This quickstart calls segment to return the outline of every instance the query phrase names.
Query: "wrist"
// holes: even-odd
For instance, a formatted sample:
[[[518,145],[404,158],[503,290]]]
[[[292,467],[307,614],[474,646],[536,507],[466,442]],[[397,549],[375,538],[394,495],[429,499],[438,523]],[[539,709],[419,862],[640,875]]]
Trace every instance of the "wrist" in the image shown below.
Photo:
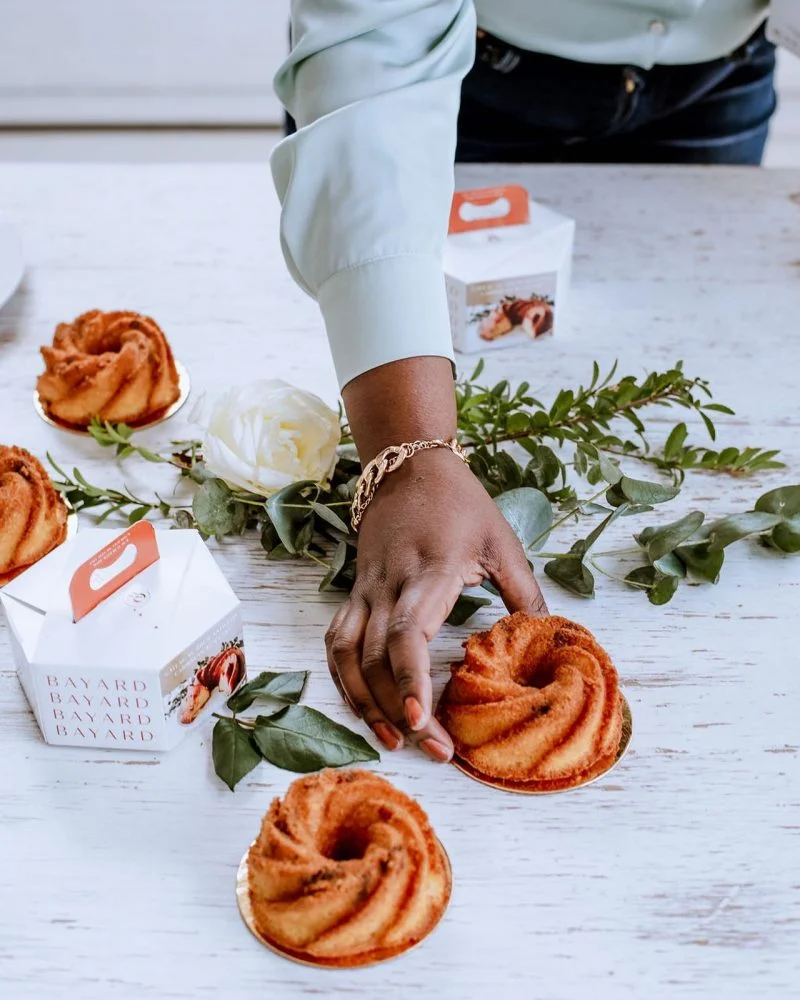
[[[364,373],[344,388],[343,396],[353,437],[363,464],[369,462],[385,448],[419,440],[449,440],[455,437],[457,425],[454,384],[451,364],[448,359],[437,357],[418,357],[390,363]]]

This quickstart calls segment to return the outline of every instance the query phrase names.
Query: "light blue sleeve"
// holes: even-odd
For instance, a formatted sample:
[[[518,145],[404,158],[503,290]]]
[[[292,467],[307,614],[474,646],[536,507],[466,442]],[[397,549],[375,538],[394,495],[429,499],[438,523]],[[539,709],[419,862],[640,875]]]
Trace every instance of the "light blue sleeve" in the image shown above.
[[[453,357],[441,259],[453,189],[453,166],[461,81],[474,60],[475,18],[472,0],[294,0],[292,7],[293,51],[276,76],[276,92],[298,124],[298,132],[282,141],[272,153],[271,168],[282,206],[281,243],[288,267],[299,284],[319,301],[341,386],[367,370],[398,359],[427,355]]]

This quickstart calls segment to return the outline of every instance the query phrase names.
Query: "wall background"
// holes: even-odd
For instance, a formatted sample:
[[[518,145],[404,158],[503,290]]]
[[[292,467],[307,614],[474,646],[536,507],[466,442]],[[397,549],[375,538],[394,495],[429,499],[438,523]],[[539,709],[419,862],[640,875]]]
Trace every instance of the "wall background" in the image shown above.
[[[234,159],[250,150],[257,156],[277,138],[266,131],[280,126],[281,112],[270,81],[287,47],[288,0],[0,0],[0,158],[38,158],[48,151],[46,130],[112,128],[227,129],[227,138],[220,137],[220,159],[226,140]],[[779,90],[782,104],[773,127],[767,162],[773,165],[800,165],[800,61],[786,54],[780,59]],[[98,144],[81,147],[81,137],[72,132],[72,139],[61,144],[61,155],[71,159],[85,147],[88,159],[114,157],[114,149],[131,149],[135,159],[138,147],[122,137],[107,137]],[[174,153],[191,151],[192,141],[174,136]],[[199,143],[216,159],[216,145],[209,141]],[[171,148],[163,135],[159,146],[166,156]]]

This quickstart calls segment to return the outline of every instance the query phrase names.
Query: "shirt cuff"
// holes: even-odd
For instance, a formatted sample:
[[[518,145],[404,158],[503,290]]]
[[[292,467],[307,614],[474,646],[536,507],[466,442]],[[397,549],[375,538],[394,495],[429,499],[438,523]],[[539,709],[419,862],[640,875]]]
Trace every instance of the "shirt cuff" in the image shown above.
[[[439,356],[454,360],[444,276],[441,261],[437,256],[415,254],[382,258],[336,273],[319,288],[317,296],[324,319],[340,388],[364,372],[390,362],[417,356]]]

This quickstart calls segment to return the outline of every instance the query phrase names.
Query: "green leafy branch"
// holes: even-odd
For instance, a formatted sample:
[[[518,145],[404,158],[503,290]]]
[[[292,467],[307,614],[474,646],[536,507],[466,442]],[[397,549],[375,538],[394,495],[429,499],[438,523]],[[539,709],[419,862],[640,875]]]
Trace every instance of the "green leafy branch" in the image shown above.
[[[595,572],[646,593],[652,604],[666,603],[682,581],[716,583],[728,544],[753,535],[785,554],[800,549],[796,487],[790,486],[761,496],[754,508],[706,526],[703,512],[694,512],[670,526],[642,528],[625,554],[643,554],[645,561],[623,577],[611,572],[598,561],[620,552],[596,552],[599,537],[619,518],[640,515],[676,498],[686,472],[701,471],[740,476],[782,467],[775,450],[727,447],[718,452],[689,443],[686,423],[673,425],[660,452],[654,449],[647,438],[646,409],[678,407],[698,413],[712,439],[717,435],[710,413],[732,413],[729,407],[713,402],[707,381],[685,377],[680,362],[666,372],[616,378],[616,366],[603,378],[596,362],[589,385],[560,391],[548,407],[531,395],[526,382],[513,389],[505,379],[491,388],[478,385],[483,363],[457,387],[459,441],[470,451],[470,467],[496,502],[533,561],[547,538],[567,523],[602,515],[601,523],[565,552],[550,552],[543,572],[561,587],[586,597],[595,594]],[[309,481],[295,482],[267,498],[232,488],[205,468],[200,441],[172,442],[173,451],[162,456],[132,442],[130,427],[95,422],[92,433],[99,445],[114,448],[120,460],[136,454],[145,460],[169,463],[194,485],[191,507],[137,497],[128,490],[106,490],[88,483],[76,468],[69,478],[50,460],[61,479],[54,482],[76,509],[95,508],[104,518],[117,512],[131,521],[150,514],[172,518],[181,527],[194,527],[206,537],[220,538],[255,530],[268,559],[308,558],[322,567],[321,590],[350,590],[355,582],[357,539],[350,530],[348,514],[361,467],[340,406],[343,440],[332,479],[323,485]],[[460,625],[491,599],[472,591],[461,595],[447,621]],[[622,472],[616,457],[645,464],[671,476],[672,484],[639,479]],[[593,494],[581,499],[569,478],[569,470],[592,486],[603,485]],[[630,427],[631,439],[620,435],[620,425]],[[777,503],[780,496],[781,510],[766,509],[763,504]],[[565,448],[572,448],[571,462],[560,457]],[[665,542],[681,535],[672,548],[664,549]]]
[[[237,783],[263,761],[293,772],[306,773],[329,767],[337,767],[360,761],[380,760],[380,755],[363,737],[314,709],[299,705],[309,674],[306,670],[281,672],[262,672],[243,686],[226,701],[232,716],[214,715],[217,719],[212,732],[212,758],[216,773],[233,792]],[[240,715],[253,705],[272,702],[273,712],[249,717]]]

